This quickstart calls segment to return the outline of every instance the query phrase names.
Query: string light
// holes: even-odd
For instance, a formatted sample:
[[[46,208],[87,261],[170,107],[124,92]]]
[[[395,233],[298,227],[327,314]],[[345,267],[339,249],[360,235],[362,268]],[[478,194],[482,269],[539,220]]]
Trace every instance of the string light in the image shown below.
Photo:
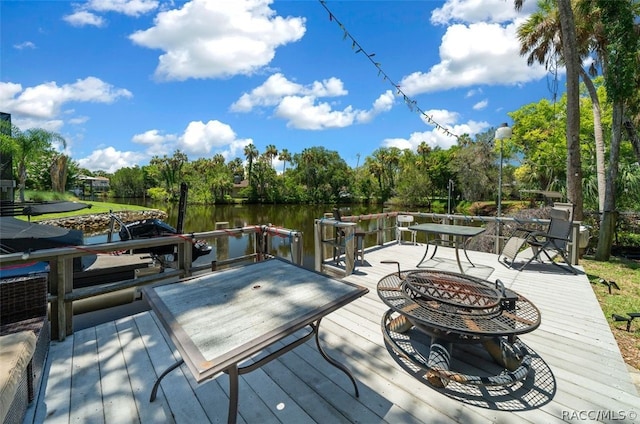
[[[417,101],[412,99],[404,93],[400,85],[395,83],[384,70],[379,62],[374,60],[376,53],[368,53],[336,17],[326,4],[326,0],[319,0],[320,3],[329,14],[329,20],[336,23],[343,32],[343,40],[351,39],[351,46],[356,54],[363,53],[367,58],[378,70],[378,76],[383,78],[383,81],[388,81],[394,88],[397,95],[402,97],[405,103],[411,112],[415,111],[422,115],[427,123],[435,127],[446,135],[452,137],[459,138],[457,134],[452,133],[448,128],[435,121],[432,116],[427,114],[418,104]]]

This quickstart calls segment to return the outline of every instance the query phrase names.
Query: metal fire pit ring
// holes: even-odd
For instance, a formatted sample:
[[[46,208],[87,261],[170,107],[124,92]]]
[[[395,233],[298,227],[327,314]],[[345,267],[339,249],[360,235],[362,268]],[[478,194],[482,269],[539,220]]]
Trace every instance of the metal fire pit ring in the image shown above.
[[[468,275],[436,270],[410,270],[387,275],[378,282],[377,291],[380,298],[391,309],[406,317],[413,325],[429,334],[449,339],[456,342],[476,342],[481,339],[499,336],[514,336],[535,330],[540,324],[540,314],[535,305],[519,294],[507,289],[498,306],[487,309],[473,309],[436,301],[413,294],[407,280],[413,273],[429,274],[435,278],[462,280],[480,286],[495,288],[492,283]]]
[[[436,270],[415,270],[402,272],[398,267],[398,272],[383,277],[378,283],[377,289],[379,297],[390,309],[385,313],[381,324],[385,341],[394,351],[427,371],[426,378],[434,387],[445,387],[452,380],[460,383],[492,386],[509,385],[521,380],[528,375],[531,364],[531,354],[522,348],[517,335],[534,331],[540,324],[540,311],[525,298],[499,284],[494,285],[490,282],[466,275]],[[481,343],[494,360],[506,369],[498,375],[482,377],[458,373],[449,369],[453,343]],[[412,360],[399,344],[394,342],[393,334],[400,335],[407,333],[413,327],[431,337],[431,343],[427,360]]]
[[[445,313],[480,316],[484,315],[491,316],[500,314],[505,305],[503,300],[507,297],[504,286],[499,280],[493,285],[486,281],[476,278],[460,274],[448,272],[439,272],[419,270],[408,272],[404,278],[402,285],[404,293],[421,306],[441,313]]]

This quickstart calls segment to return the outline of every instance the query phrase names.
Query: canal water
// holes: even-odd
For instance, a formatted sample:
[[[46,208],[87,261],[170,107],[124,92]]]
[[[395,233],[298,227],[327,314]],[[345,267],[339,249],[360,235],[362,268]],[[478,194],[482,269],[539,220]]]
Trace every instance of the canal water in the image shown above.
[[[216,228],[216,223],[227,221],[229,228],[234,228],[255,225],[271,225],[301,232],[303,233],[303,266],[310,269],[314,268],[314,240],[313,231],[314,219],[322,218],[325,213],[331,213],[335,205],[192,205],[188,204],[184,221],[184,233],[211,231]],[[173,203],[153,202],[145,202],[141,199],[110,199],[108,201],[123,204],[130,204],[163,210],[168,214],[167,223],[175,227],[177,223],[178,213],[178,205]],[[236,257],[253,252],[253,242],[252,237],[246,235],[235,237],[230,237],[228,245],[224,247],[228,252],[228,257]],[[397,209],[383,207],[382,205],[340,205],[340,211],[343,216],[368,214],[392,211]],[[271,246],[277,256],[290,258],[290,244],[288,239],[274,237]],[[87,237],[87,244],[106,242],[106,235]],[[215,259],[215,248],[212,254],[198,259],[198,262],[205,263]],[[366,247],[374,244],[376,240],[373,233],[365,242]],[[364,230],[368,230],[367,225],[375,225],[375,221],[369,222],[363,222],[359,224]]]

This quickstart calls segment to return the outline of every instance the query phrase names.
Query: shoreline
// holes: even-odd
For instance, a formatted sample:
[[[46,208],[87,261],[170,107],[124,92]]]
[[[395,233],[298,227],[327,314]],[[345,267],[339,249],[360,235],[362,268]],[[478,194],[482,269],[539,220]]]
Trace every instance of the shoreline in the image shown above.
[[[81,230],[86,235],[94,235],[106,232],[109,228],[111,220],[110,213],[100,213],[96,214],[90,214],[71,216],[62,218],[48,219],[33,222],[39,224],[51,225],[66,228]],[[123,222],[128,223],[145,219],[159,219],[166,220],[168,216],[166,212],[157,209],[139,210],[140,211],[127,210],[112,212]]]

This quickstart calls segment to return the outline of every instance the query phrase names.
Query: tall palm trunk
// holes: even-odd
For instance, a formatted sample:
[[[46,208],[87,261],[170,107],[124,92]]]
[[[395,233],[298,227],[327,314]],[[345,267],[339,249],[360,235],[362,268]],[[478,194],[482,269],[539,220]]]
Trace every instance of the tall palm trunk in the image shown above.
[[[579,78],[580,60],[578,51],[575,26],[571,0],[558,0],[558,5],[562,38],[563,55],[567,73],[567,124],[566,128],[567,150],[567,196],[569,201],[575,205],[574,220],[582,220],[583,214],[582,173],[581,167],[580,142],[579,136],[580,130]]]
[[[599,261],[609,261],[617,219],[615,192],[615,183],[617,179],[618,171],[619,154],[621,141],[621,133],[623,117],[623,106],[622,102],[618,101],[613,103],[612,124],[612,134],[609,165],[608,176],[605,194],[605,204],[601,221],[598,242],[595,259]]]
[[[594,135],[595,145],[596,167],[597,184],[598,192],[598,201],[599,211],[604,211],[605,194],[606,186],[605,153],[600,104],[595,87],[592,80],[581,66],[580,74],[590,96],[592,103],[592,110],[594,122]]]

